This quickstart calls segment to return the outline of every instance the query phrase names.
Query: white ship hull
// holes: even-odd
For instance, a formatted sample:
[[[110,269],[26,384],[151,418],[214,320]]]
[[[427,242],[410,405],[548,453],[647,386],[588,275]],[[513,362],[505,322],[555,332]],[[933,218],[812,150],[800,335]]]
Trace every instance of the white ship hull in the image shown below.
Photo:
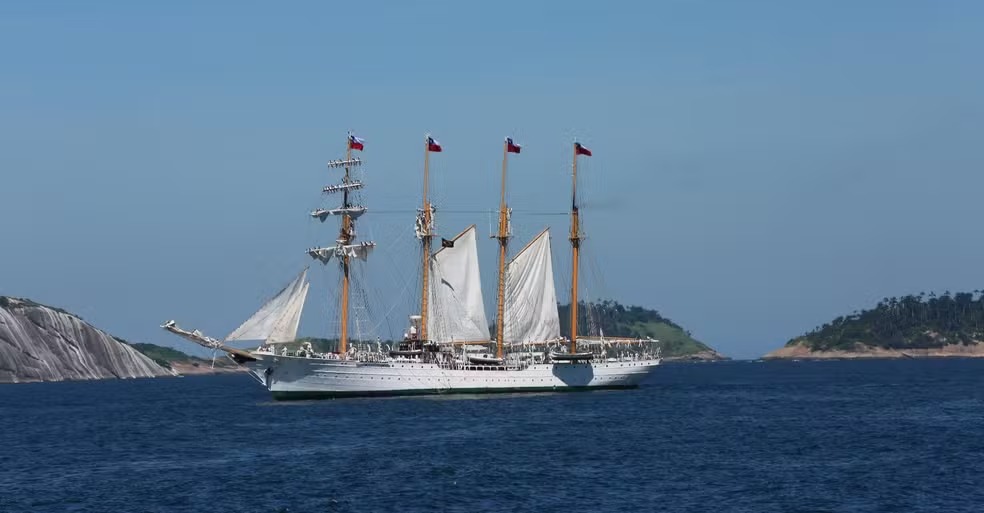
[[[252,353],[258,359],[245,364],[253,375],[279,400],[370,396],[445,394],[460,393],[501,393],[586,390],[595,389],[634,388],[660,363],[660,359],[577,363],[555,363],[533,364],[521,369],[507,369],[492,367],[469,369],[450,369],[437,364],[411,361],[396,361],[369,363],[347,360],[333,360]]]

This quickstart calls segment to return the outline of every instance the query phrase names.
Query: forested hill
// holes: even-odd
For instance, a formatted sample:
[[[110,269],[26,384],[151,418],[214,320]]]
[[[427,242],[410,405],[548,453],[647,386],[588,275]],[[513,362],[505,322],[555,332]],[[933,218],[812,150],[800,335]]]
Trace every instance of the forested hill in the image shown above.
[[[864,347],[900,350],[909,349],[930,349],[956,345],[977,346],[984,338],[984,290],[952,294],[948,291],[940,296],[925,293],[883,299],[873,309],[859,311],[838,318],[788,342],[787,347],[798,345],[805,346],[814,351],[854,351]]]
[[[599,327],[606,337],[635,337],[640,338],[651,337],[661,341],[662,353],[665,358],[698,357],[704,359],[724,359],[724,357],[708,346],[693,338],[689,332],[671,320],[662,316],[658,311],[636,306],[625,306],[613,300],[605,300],[600,302],[587,304],[579,302],[578,329],[579,335],[598,335]],[[570,337],[570,304],[559,305],[559,311],[562,337]]]

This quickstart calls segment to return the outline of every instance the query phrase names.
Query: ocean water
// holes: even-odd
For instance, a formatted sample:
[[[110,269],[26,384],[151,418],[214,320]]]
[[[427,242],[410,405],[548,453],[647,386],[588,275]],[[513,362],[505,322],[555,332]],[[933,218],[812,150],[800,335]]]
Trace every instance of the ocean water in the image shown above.
[[[338,400],[278,404],[245,375],[146,380],[0,385],[0,512],[471,512],[486,511],[857,512],[984,512],[984,360],[906,360],[896,361],[725,363],[664,365],[639,390],[560,394]]]

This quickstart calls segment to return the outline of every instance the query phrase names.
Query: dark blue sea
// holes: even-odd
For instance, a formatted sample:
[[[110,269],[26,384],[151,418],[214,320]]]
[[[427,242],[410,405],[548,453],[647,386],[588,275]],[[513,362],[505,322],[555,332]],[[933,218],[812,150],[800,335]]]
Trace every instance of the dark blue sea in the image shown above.
[[[699,512],[984,512],[984,359],[875,361],[667,364],[637,390],[498,396],[456,396],[273,403],[261,387],[243,375],[0,386],[0,511],[5,512],[476,512],[480,511],[591,512],[640,511]]]

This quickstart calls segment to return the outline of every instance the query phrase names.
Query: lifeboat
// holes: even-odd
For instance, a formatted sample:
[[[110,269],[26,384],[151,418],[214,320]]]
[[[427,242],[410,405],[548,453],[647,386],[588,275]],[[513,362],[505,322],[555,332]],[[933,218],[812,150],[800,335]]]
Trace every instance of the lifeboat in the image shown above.
[[[470,363],[480,365],[496,365],[500,366],[504,364],[504,360],[500,358],[496,358],[491,355],[469,355],[468,359]]]
[[[551,352],[550,354],[551,360],[558,361],[575,361],[592,360],[594,356],[593,353],[588,352],[568,353],[561,353]]]
[[[392,350],[388,352],[391,357],[405,357],[420,356],[424,350],[418,349],[413,349],[411,350]]]

